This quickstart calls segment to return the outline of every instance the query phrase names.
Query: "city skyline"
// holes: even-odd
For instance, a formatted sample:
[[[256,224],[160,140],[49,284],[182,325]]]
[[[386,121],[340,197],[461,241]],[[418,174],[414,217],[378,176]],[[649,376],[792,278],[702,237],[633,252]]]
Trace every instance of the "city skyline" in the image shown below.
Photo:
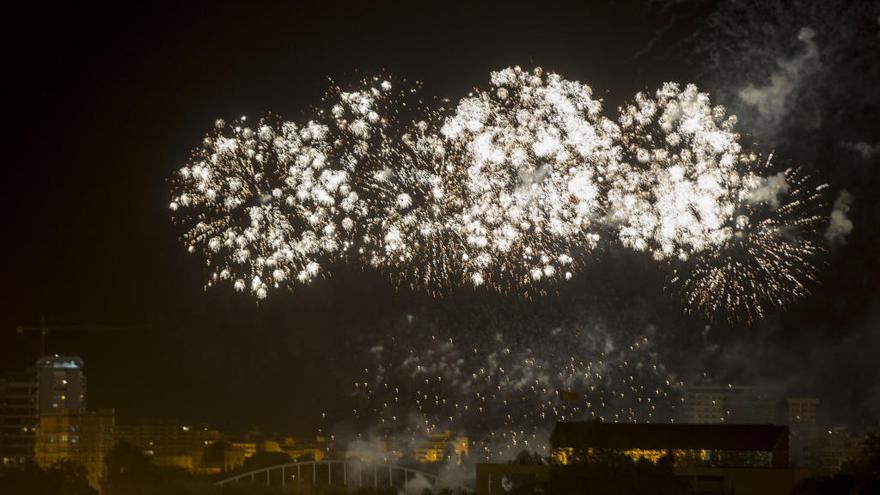
[[[32,459],[47,467],[57,460],[68,458],[80,459],[87,468],[91,484],[99,486],[105,460],[115,444],[123,442],[137,447],[158,466],[178,467],[194,474],[213,475],[236,471],[257,453],[284,453],[290,460],[357,459],[366,462],[389,462],[435,464],[471,462],[498,460],[497,455],[483,452],[479,440],[460,435],[465,431],[436,431],[407,438],[392,433],[370,432],[367,439],[362,432],[349,432],[349,438],[320,430],[313,436],[292,436],[290,431],[221,431],[204,422],[182,422],[176,419],[143,417],[120,419],[113,408],[87,409],[85,364],[79,357],[54,355],[40,358],[34,367],[0,376],[0,452],[4,464],[17,464]],[[682,393],[681,406],[673,417],[660,420],[633,418],[604,422],[615,424],[730,425],[735,428],[745,425],[782,425],[790,439],[781,464],[830,471],[857,452],[860,435],[878,431],[880,424],[866,424],[855,431],[818,416],[821,400],[815,397],[789,397],[779,389],[728,384],[690,386]],[[224,445],[228,451],[219,465],[208,453],[213,444]],[[576,424],[596,418],[572,417],[568,421]],[[548,448],[533,444],[535,452]]]
[[[597,35],[583,35],[574,23],[543,42],[516,49],[516,28],[496,27],[498,55],[474,57],[455,77],[418,54],[422,49],[394,42],[410,35],[432,40],[432,33],[412,34],[416,22],[396,23],[397,10],[362,12],[376,17],[374,22],[354,23],[350,35],[366,39],[361,51],[337,50],[341,26],[308,39],[302,29],[285,44],[273,44],[268,34],[287,32],[280,19],[305,12],[290,8],[251,39],[254,58],[232,63],[255,70],[211,78],[208,93],[191,88],[194,103],[171,114],[169,107],[145,106],[140,95],[165,101],[191,81],[202,87],[209,73],[192,69],[190,61],[210,59],[221,74],[230,67],[225,57],[241,40],[222,36],[203,53],[199,45],[213,25],[207,21],[175,31],[196,44],[176,51],[173,44],[146,44],[143,35],[158,26],[161,9],[121,7],[96,11],[90,22],[120,18],[63,49],[57,42],[65,25],[18,60],[34,78],[51,66],[32,64],[47,50],[68,50],[68,60],[92,60],[90,68],[110,78],[92,80],[87,71],[60,72],[69,82],[55,76],[21,90],[49,114],[22,114],[31,129],[22,139],[35,139],[64,113],[85,111],[83,98],[60,99],[75,88],[93,96],[88,104],[109,117],[78,128],[81,134],[55,133],[54,158],[43,167],[16,167],[16,180],[48,187],[45,201],[30,203],[21,187],[7,198],[14,206],[19,241],[10,245],[21,262],[12,269],[15,290],[3,315],[3,362],[19,368],[37,352],[34,335],[16,335],[17,326],[38,326],[42,314],[49,325],[82,325],[82,331],[52,333],[48,340],[51,352],[80,352],[95,366],[135,366],[133,359],[116,359],[110,349],[150,349],[154,355],[180,352],[165,363],[179,369],[166,384],[180,396],[204,389],[200,403],[207,404],[224,389],[210,375],[223,372],[225,355],[236,349],[251,349],[231,359],[237,375],[225,373],[226,384],[240,380],[234,391],[299,414],[296,403],[256,392],[247,384],[276,374],[274,386],[305,390],[316,405],[326,398],[306,375],[319,362],[310,357],[334,344],[350,342],[355,353],[366,335],[381,341],[383,329],[412,314],[429,326],[461,326],[468,332],[487,332],[483,323],[507,314],[544,315],[544,333],[572,318],[558,309],[575,306],[583,314],[611,320],[634,304],[644,313],[630,323],[637,334],[654,325],[671,347],[686,348],[706,361],[696,370],[682,362],[680,374],[710,372],[722,381],[740,377],[801,385],[818,381],[829,393],[828,405],[858,416],[877,411],[879,398],[867,387],[864,399],[855,399],[857,388],[841,393],[838,381],[814,370],[808,380],[791,375],[785,368],[830,369],[846,374],[855,388],[872,380],[852,372],[846,355],[861,359],[855,350],[876,348],[876,256],[870,255],[878,239],[872,229],[869,181],[861,181],[866,194],[857,194],[855,178],[871,166],[843,148],[822,151],[793,147],[774,137],[776,159],[811,170],[830,185],[829,206],[841,188],[858,195],[850,215],[857,223],[846,245],[829,246],[811,295],[747,328],[681,314],[659,273],[628,253],[607,252],[600,266],[559,287],[559,294],[531,301],[469,289],[439,300],[395,285],[377,273],[341,267],[330,281],[316,281],[308,291],[276,295],[258,304],[225,288],[204,292],[196,263],[176,245],[180,231],[168,224],[165,177],[183,162],[187,151],[216,118],[279,111],[295,116],[324,90],[326,76],[351,83],[360,78],[350,70],[384,67],[399,78],[424,79],[436,94],[455,98],[465,93],[469,84],[486,84],[486,70],[507,63],[541,66],[590,81],[610,111],[634,92],[667,80],[687,80],[690,75],[685,63],[670,55],[646,57],[633,48],[651,38],[650,29],[609,45],[616,55],[596,48]],[[296,18],[306,24],[352,15],[341,5]],[[666,36],[683,39],[700,14],[685,11]],[[149,331],[88,331],[89,325],[149,325]],[[99,403],[120,392],[117,383],[93,383]],[[129,138],[92,141],[91,134],[110,132],[112,128],[127,129]],[[598,12],[612,20],[624,15],[619,9],[601,4],[590,22],[600,24]],[[343,387],[358,368],[326,371]],[[297,420],[310,423],[334,405],[327,402]],[[448,319],[448,310],[486,314],[466,321]],[[150,72],[168,56],[177,57],[173,72]],[[298,57],[270,76],[257,76],[286,57]],[[486,31],[472,30],[455,42],[464,48]],[[248,9],[227,7],[213,13],[224,20]],[[576,57],[552,50],[564,43],[577,43]],[[456,7],[442,12],[460,21],[476,23],[479,16],[458,16]],[[662,12],[647,11],[641,23],[662,23]],[[502,325],[514,333],[525,331],[521,317]],[[738,124],[756,142],[768,138],[745,127],[755,119]],[[82,166],[52,168],[61,160],[79,160]],[[138,367],[150,367],[149,352],[139,353]],[[155,83],[138,86],[139,74],[150,73]],[[425,6],[412,13],[417,20],[435,12]],[[639,288],[626,284],[617,273],[640,280]],[[748,355],[765,350],[769,358],[757,363]],[[589,70],[604,59],[617,61],[598,70]],[[249,89],[255,84],[267,85],[259,97]],[[116,50],[129,50],[145,56],[126,57]],[[129,93],[107,92],[104,83]],[[116,402],[137,401],[138,397],[122,396]],[[281,424],[281,416],[259,420]],[[172,386],[175,380],[190,380],[186,386]],[[112,124],[127,115],[124,126]],[[72,212],[56,216],[58,208]],[[316,54],[333,53],[333,60]]]

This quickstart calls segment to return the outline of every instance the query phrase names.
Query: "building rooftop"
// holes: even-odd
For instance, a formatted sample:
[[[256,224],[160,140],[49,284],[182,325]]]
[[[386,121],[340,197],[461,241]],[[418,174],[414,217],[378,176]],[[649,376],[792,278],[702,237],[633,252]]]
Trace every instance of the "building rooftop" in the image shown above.
[[[81,369],[84,367],[84,363],[81,358],[74,356],[63,356],[55,355],[53,356],[45,356],[40,358],[37,362],[37,366],[41,368],[72,369]]]

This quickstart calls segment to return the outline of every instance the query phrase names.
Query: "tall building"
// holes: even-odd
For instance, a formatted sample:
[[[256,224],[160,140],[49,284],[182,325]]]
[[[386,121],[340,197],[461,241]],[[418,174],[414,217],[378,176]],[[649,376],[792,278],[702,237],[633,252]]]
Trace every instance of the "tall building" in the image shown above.
[[[62,409],[84,411],[86,410],[86,380],[83,360],[77,357],[55,355],[40,358],[37,362],[37,377],[39,393],[38,400],[38,410],[40,414],[58,411]]]
[[[778,400],[779,394],[777,390],[771,388],[761,387],[730,385],[724,386],[701,386],[689,387],[686,391],[681,420],[685,423],[706,424],[718,424],[722,423],[739,424],[773,424],[778,422],[779,413]]]
[[[85,412],[86,398],[86,378],[84,372],[84,364],[81,358],[55,355],[40,358],[36,363],[36,367],[23,372],[7,373],[0,381],[0,456],[4,463],[19,463],[34,459],[36,435],[41,415],[57,413],[63,410]]]
[[[800,425],[816,425],[816,419],[819,400],[815,398],[794,397],[787,399],[788,409],[788,422],[789,426],[794,427]]]
[[[819,399],[800,397],[787,398],[788,409],[787,414],[787,421],[790,428],[790,441],[791,453],[790,462],[794,465],[808,467],[813,467],[817,466],[820,445],[824,440],[822,427],[817,424],[816,419]]]
[[[105,466],[105,459],[113,449],[114,411],[111,409],[103,409],[96,412],[86,412],[74,409],[62,409],[55,412],[41,414],[36,436],[35,451],[35,460],[41,467],[47,467],[61,460],[70,460],[85,466],[90,484],[95,488],[99,488],[100,479],[104,476]]]
[[[38,422],[37,399],[38,386],[34,369],[25,372],[7,373],[0,381],[0,458],[3,464],[23,463],[33,458],[35,430]]]

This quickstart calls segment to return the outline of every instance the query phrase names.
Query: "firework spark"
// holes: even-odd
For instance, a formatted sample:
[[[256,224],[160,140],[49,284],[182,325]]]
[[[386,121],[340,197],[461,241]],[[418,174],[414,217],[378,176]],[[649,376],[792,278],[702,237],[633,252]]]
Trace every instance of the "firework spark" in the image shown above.
[[[527,294],[543,292],[594,260],[595,247],[619,247],[648,252],[659,265],[671,267],[672,285],[681,289],[688,307],[711,315],[721,310],[731,319],[762,317],[768,307],[783,306],[805,293],[816,272],[811,263],[819,249],[812,235],[820,224],[821,187],[813,188],[793,170],[774,175],[769,161],[744,150],[734,129],[736,119],[692,85],[665,84],[653,94],[640,93],[620,110],[616,122],[605,117],[589,86],[538,70],[529,72],[516,67],[492,72],[489,90],[476,89],[455,105],[419,96],[419,84],[399,89],[385,78],[366,79],[352,92],[334,85],[324,98],[325,107],[304,125],[267,117],[251,127],[244,121],[219,125],[174,177],[171,207],[190,251],[203,253],[210,272],[208,286],[222,279],[263,299],[273,287],[293,287],[328,274],[327,265],[338,260],[354,261],[380,269],[399,282],[438,294],[466,284]]]
[[[218,119],[215,129],[173,178],[174,195],[170,207],[177,221],[186,228],[183,239],[191,252],[203,252],[210,271],[208,286],[219,280],[231,280],[236,290],[252,292],[258,298],[266,297],[268,289],[307,283],[326,273],[325,266],[353,252],[356,258],[373,251],[374,239],[381,239],[386,251],[394,251],[396,221],[408,225],[414,222],[404,213],[396,217],[391,212],[405,212],[411,205],[403,188],[411,177],[404,171],[392,169],[396,131],[406,127],[396,120],[407,93],[393,90],[392,83],[376,78],[364,81],[365,89],[347,92],[334,85],[325,98],[330,110],[318,110],[318,118],[300,126],[293,122],[265,119],[250,127],[245,118],[230,125]]]

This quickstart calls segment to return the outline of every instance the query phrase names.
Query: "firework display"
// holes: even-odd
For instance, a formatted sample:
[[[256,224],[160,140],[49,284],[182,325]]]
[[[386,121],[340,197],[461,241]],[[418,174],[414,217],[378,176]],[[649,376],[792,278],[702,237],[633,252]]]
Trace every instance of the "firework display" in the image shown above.
[[[328,266],[338,260],[377,268],[399,282],[437,294],[463,286],[486,286],[501,292],[541,293],[595,261],[595,250],[619,247],[646,252],[670,273],[671,286],[682,292],[687,309],[749,321],[763,315],[766,307],[781,306],[804,294],[815,275],[813,260],[820,250],[814,235],[822,219],[815,208],[822,203],[821,188],[792,170],[773,175],[770,161],[744,149],[734,128],[736,119],[692,85],[665,84],[653,94],[641,93],[621,108],[616,120],[607,118],[589,86],[537,69],[529,72],[516,67],[493,72],[488,90],[477,89],[455,104],[419,96],[419,84],[401,87],[385,78],[369,78],[350,92],[334,85],[311,120],[301,125],[273,117],[218,125],[174,177],[171,207],[189,251],[203,254],[209,271],[208,286],[224,279],[262,299],[275,287],[293,288],[329,274]]]
[[[324,274],[325,266],[353,251],[356,257],[367,256],[374,265],[379,264],[382,255],[395,251],[402,225],[412,225],[411,202],[403,187],[411,177],[404,171],[392,169],[399,131],[406,128],[396,120],[407,94],[394,91],[389,81],[373,79],[363,81],[364,90],[347,92],[333,86],[325,98],[331,108],[316,111],[318,119],[301,126],[289,121],[264,119],[251,126],[245,117],[230,125],[219,119],[214,130],[174,177],[175,195],[169,208],[185,214],[174,217],[187,228],[182,238],[191,252],[202,251],[210,271],[209,285],[219,280],[231,280],[236,290],[252,292],[258,298],[266,297],[268,289],[306,283]]]

